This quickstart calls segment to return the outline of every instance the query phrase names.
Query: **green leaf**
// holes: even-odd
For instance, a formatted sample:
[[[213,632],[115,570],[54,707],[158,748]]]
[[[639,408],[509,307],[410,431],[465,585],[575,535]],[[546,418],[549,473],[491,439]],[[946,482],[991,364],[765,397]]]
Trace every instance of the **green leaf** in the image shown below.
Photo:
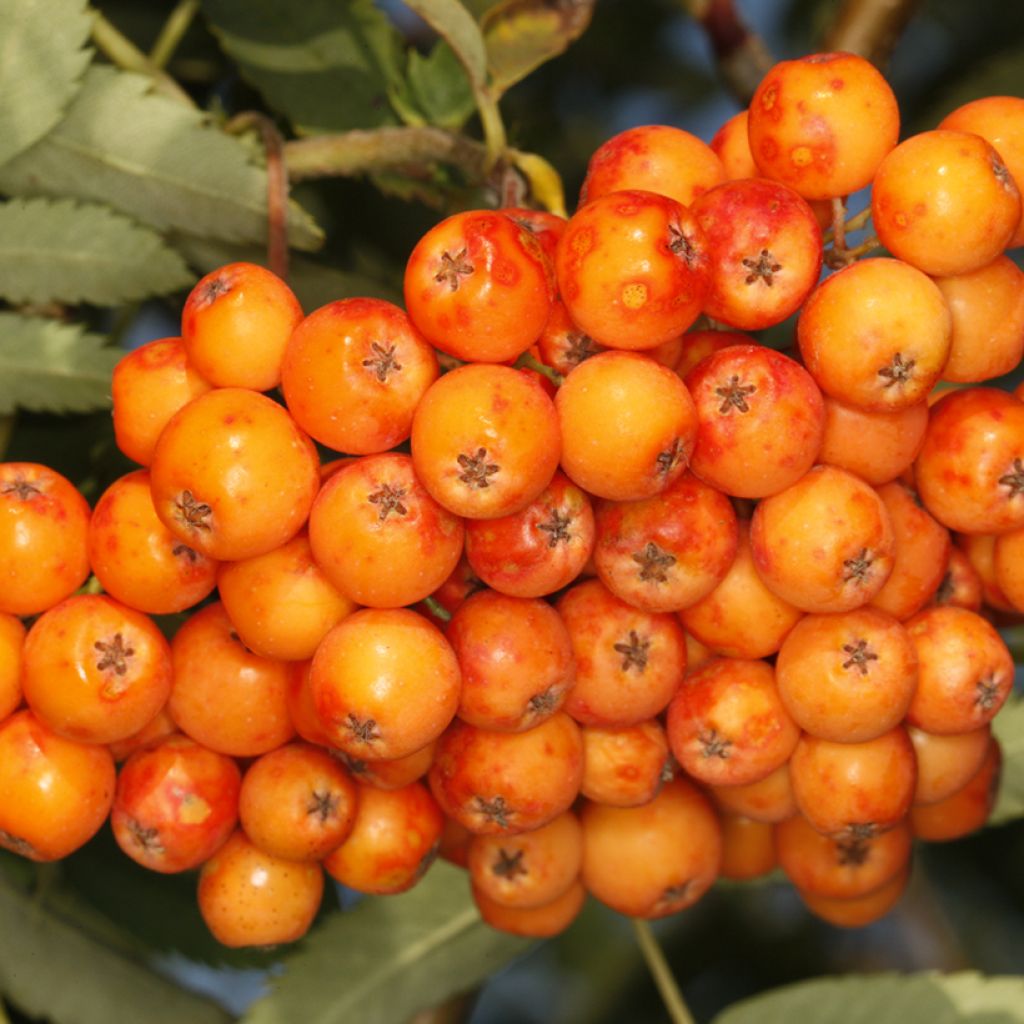
[[[110,378],[114,365],[123,353],[104,346],[104,337],[86,332],[81,326],[39,317],[24,316],[9,312],[0,312],[0,414],[17,408],[50,412],[81,412],[110,407]]]
[[[0,204],[0,296],[13,303],[86,302],[97,305],[111,305],[175,291],[188,286],[193,279],[183,259],[154,231],[100,204],[78,204],[72,200],[18,199]]]
[[[409,55],[408,80],[412,96],[431,124],[455,130],[461,127],[475,109],[475,100],[464,68],[452,49],[444,40],[439,40],[426,57],[412,49]]]
[[[223,49],[238,64],[245,77],[260,91],[270,106],[287,117],[297,129],[305,132],[350,130],[396,123],[396,118],[387,100],[390,91],[401,88],[403,55],[400,37],[386,15],[369,0],[311,0],[289,5],[270,0],[203,0],[203,9]]]
[[[83,87],[61,122],[39,142],[0,169],[0,190],[14,195],[64,197],[104,202],[161,231],[176,228],[226,240],[258,242],[266,238],[266,170],[252,162],[248,145],[216,128],[201,112],[152,93],[145,77],[95,65],[86,74]],[[289,240],[298,248],[313,249],[323,241],[320,231],[305,212],[291,204]]]
[[[486,86],[487,66],[487,53],[480,29],[472,15],[459,0],[406,0],[406,5],[417,13],[449,44],[464,67],[474,90],[481,90]]]
[[[401,289],[395,283],[382,280],[363,273],[342,270],[306,259],[293,257],[289,263],[288,282],[306,313],[335,300],[352,297],[369,297],[380,298],[397,304],[402,302]],[[231,246],[179,234],[171,239],[200,276],[230,262],[241,261],[267,265],[266,251],[254,248]]]
[[[85,45],[88,39],[92,20],[84,0],[21,0],[5,5],[0,24],[0,125],[0,163],[5,162],[43,137],[58,121],[77,90],[80,78],[91,56]]]
[[[596,0],[581,0],[568,4],[552,4],[546,0],[505,0],[485,13],[481,19],[493,89],[499,93],[524,78],[540,65],[565,51],[589,26]]]
[[[1014,976],[985,977],[972,971],[945,975],[935,971],[911,975],[886,974],[868,975],[847,975],[841,978],[826,978],[782,987],[766,994],[736,1003],[714,1018],[714,1024],[791,1024],[795,1020],[813,1021],[817,1024],[905,1024],[909,1021],[926,1021],[930,1024],[964,1024],[973,1020],[980,1024],[1011,1024],[1024,1020],[1024,979]]]
[[[992,721],[993,732],[1001,744],[1003,758],[1001,779],[996,804],[988,824],[996,825],[1024,817],[1024,697],[1016,696],[1007,702]]]
[[[140,1024],[225,1024],[231,1017],[208,1000],[191,994],[161,977],[128,953],[83,928],[83,919],[77,915],[70,918],[0,878],[0,992],[27,1014],[61,1024],[106,1024],[122,1020]]]
[[[368,898],[353,909],[330,918],[302,950],[288,959],[270,994],[255,1003],[243,1020],[246,1024],[350,1024],[404,1024],[420,1009],[440,1004],[446,997],[471,989],[504,964],[529,948],[531,942],[499,932],[483,923],[473,903],[465,872],[440,860],[415,887],[402,895]]]

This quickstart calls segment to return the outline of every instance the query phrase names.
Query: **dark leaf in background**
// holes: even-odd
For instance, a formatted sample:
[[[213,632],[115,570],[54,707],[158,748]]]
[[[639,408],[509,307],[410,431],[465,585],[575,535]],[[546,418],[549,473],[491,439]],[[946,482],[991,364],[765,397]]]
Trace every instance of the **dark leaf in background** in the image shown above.
[[[323,132],[375,127],[399,121],[389,101],[390,92],[403,89],[404,56],[400,36],[385,14],[369,0],[305,0],[295,5],[266,0],[203,0],[203,11],[226,53],[237,63],[245,78],[259,90],[270,107],[285,116],[299,132]]]

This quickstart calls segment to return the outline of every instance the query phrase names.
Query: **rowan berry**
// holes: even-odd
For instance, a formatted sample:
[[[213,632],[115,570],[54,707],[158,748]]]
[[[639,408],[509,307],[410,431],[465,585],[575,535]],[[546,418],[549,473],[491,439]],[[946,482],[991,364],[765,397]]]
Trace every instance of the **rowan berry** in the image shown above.
[[[710,189],[726,180],[725,168],[716,153],[703,141],[685,130],[667,125],[643,125],[621,131],[601,144],[591,154],[580,194],[580,207],[608,193],[626,190],[642,190],[667,196],[686,206]]]
[[[686,469],[692,453],[698,425],[693,399],[678,375],[641,353],[609,351],[586,360],[570,373],[558,391],[555,402],[561,433],[561,465],[571,480],[592,495],[619,501],[629,501],[650,497],[664,490]]]
[[[675,913],[696,903],[719,876],[722,844],[719,820],[707,799],[692,782],[679,777],[665,785],[651,801],[637,807],[615,807],[584,801],[581,812],[584,839],[581,878],[587,890],[597,899],[621,913],[632,917],[655,918]]]
[[[755,566],[764,583],[784,600],[807,612],[833,612],[850,610],[870,601],[881,589],[893,568],[895,539],[888,513],[876,491],[856,476],[833,466],[817,465],[788,488],[762,500],[752,514],[750,536]]]
[[[772,666],[763,661],[748,659],[717,658],[688,674],[667,709],[666,730],[672,752],[682,768],[692,777],[711,785],[742,785],[758,781],[777,769],[789,759],[800,736],[800,728],[782,702]]]
[[[595,513],[596,539],[592,560],[599,576],[612,593],[636,608],[651,612],[680,611],[705,597],[722,581],[735,557],[738,539],[735,511],[725,495],[686,471],[658,494],[650,498],[627,502],[599,501]]]
[[[551,266],[533,232],[522,227],[514,218],[501,211],[469,210],[450,216],[428,230],[412,249],[404,273],[404,296],[409,318],[430,344],[455,358],[475,362],[502,362],[515,359],[537,341],[549,314],[555,290]]]
[[[439,630],[424,617],[408,608],[360,609],[343,619],[325,636],[314,655],[310,672],[310,685],[317,716],[333,746],[359,759],[388,759],[402,757],[420,749],[440,735],[456,714],[461,687],[461,674],[455,652]]]
[[[202,744],[218,752],[239,757],[259,756],[287,742],[295,732],[288,709],[287,694],[290,667],[287,662],[261,657],[248,650],[241,641],[221,602],[214,602],[193,613],[178,630],[171,643],[174,676],[168,709],[178,728]]]
[[[466,569],[475,576],[474,588],[485,584],[499,592],[522,598],[546,596],[564,588],[578,577],[592,555],[595,539],[594,513],[589,495],[560,471],[556,471],[546,488],[526,507],[507,516],[466,522],[465,537]],[[443,596],[436,591],[434,596],[444,602]]]
[[[585,580],[572,587],[559,598],[556,605],[571,637],[576,664],[576,680],[564,707],[581,725],[622,726],[636,724],[657,715],[666,707],[680,685],[686,670],[686,645],[684,632],[676,617],[668,613],[646,612],[633,607],[611,593],[600,580]]]
[[[430,788],[445,813],[476,834],[511,834],[539,828],[569,808],[578,795],[583,768],[583,743],[578,725],[560,710],[530,729],[513,733],[481,729],[457,719],[440,738],[428,777]]]
[[[491,900],[505,906],[526,909],[546,905],[561,896],[578,879],[583,855],[583,835],[579,820],[572,811],[565,811],[540,828],[511,835],[474,835],[470,840],[467,853],[467,867],[474,890]]]
[[[570,219],[558,244],[556,267],[559,292],[572,320],[598,343],[617,349],[650,349],[684,332],[696,319],[704,305],[711,282],[711,263],[707,241],[693,213],[674,199],[653,192],[630,190],[608,193],[582,206]]]
[[[114,798],[116,779],[114,759],[103,745],[81,742],[58,735],[26,708],[0,721],[0,790],[5,795],[0,803],[0,847],[35,861],[52,861],[64,858],[93,837],[107,818]]]
[[[90,510],[87,502],[68,479],[46,466],[34,463],[9,462],[0,464],[0,557],[2,561],[4,586],[0,590],[0,612],[22,616],[39,614],[69,596],[83,584],[89,575],[87,539]]]
[[[212,387],[188,361],[184,344],[180,337],[171,337],[151,341],[122,356],[113,371],[111,381],[113,427],[118,448],[129,458],[143,466],[150,465],[158,437],[169,420],[179,409]]]
[[[518,598],[483,589],[469,596],[454,613],[444,633],[458,660],[462,679],[457,715],[463,720],[481,728],[514,731],[527,729],[555,713],[564,703],[575,679],[575,661],[569,632],[553,606],[539,599]]]
[[[131,736],[153,719],[166,703],[173,683],[170,647],[155,623],[145,614],[103,595],[81,594],[70,597],[38,617],[27,634],[23,650],[22,679],[25,699],[39,719],[60,735],[88,743],[108,743]]]
[[[189,546],[219,560],[237,560],[268,552],[293,537],[305,522],[319,485],[319,460],[314,446],[284,408],[262,394],[240,388],[219,388],[193,400],[173,416],[159,437],[150,469],[153,498],[157,514],[172,533]]]
[[[274,273],[256,264],[237,262],[225,265],[207,274],[193,287],[182,309],[181,334],[189,362],[205,380],[218,387],[246,388],[256,391],[266,391],[280,384],[282,359],[292,331],[302,318],[301,306],[288,285]]]
[[[237,824],[241,774],[235,759],[213,751],[177,732],[131,754],[120,770],[110,820],[114,838],[124,853],[145,868],[162,873],[176,873],[201,866],[227,840]]]
[[[714,352],[687,373],[685,381],[695,404],[698,424],[696,443],[689,463],[693,473],[712,486],[735,497],[761,498],[780,491],[797,482],[815,463],[824,433],[825,415],[821,393],[808,371],[783,353],[758,345],[736,345]]]
[[[238,815],[241,826],[250,840],[262,851],[284,859],[307,862],[321,860],[348,838],[356,817],[357,785],[340,762],[319,747],[295,741],[263,754],[246,769],[238,796]]]
[[[205,599],[217,584],[218,562],[192,547],[173,534],[158,517],[154,506],[149,471],[142,469],[130,473],[113,482],[100,497],[93,511],[88,530],[88,557],[96,578],[107,593],[128,606],[149,614],[167,614],[184,611]]]
[[[287,407],[300,427],[316,440],[334,450],[358,455],[385,451],[405,441],[410,434],[414,410],[425,391],[440,373],[434,348],[415,329],[404,312],[392,303],[372,298],[353,298],[333,302],[309,314],[293,330],[284,354],[281,385]]]
[[[869,61],[852,53],[820,53],[776,63],[756,88],[749,107],[748,138],[753,158],[762,176],[785,183],[808,200],[846,196],[871,183],[881,162],[898,142],[900,121],[897,101],[889,84]]]
[[[323,868],[317,863],[303,863],[275,857],[260,850],[240,830],[236,830],[200,870],[197,893],[198,905],[205,923],[218,942],[227,947],[263,947],[296,941],[307,933],[321,904],[324,885]]]
[[[968,273],[992,263],[1010,243],[1021,221],[1021,197],[1017,186],[995,148],[978,135],[965,131],[931,130],[911,136],[890,152],[878,167],[872,186],[872,223],[882,245],[896,257],[935,277]]]
[[[511,368],[478,363],[465,365],[445,374],[430,387],[415,410],[411,438],[411,452],[416,475],[433,498],[456,515],[471,518],[490,518],[513,514],[533,502],[550,482],[558,465],[561,447],[558,417],[553,404],[539,383]]]
[[[219,597],[242,643],[253,653],[270,658],[292,661],[309,660],[327,632],[357,606],[332,584],[315,558],[307,532],[303,530],[283,545],[261,555],[221,564],[216,579]]]
[[[372,894],[394,894],[410,889],[430,867],[437,855],[443,824],[443,816],[438,804],[423,783],[413,782],[399,789],[389,790],[357,784],[356,813],[349,836],[323,860],[324,868],[335,880],[356,891]]]

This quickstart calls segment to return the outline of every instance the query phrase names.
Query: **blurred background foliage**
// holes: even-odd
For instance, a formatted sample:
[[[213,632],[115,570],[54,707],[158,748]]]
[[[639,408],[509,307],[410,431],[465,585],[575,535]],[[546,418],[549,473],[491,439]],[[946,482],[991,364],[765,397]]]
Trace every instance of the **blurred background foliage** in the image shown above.
[[[177,331],[179,310],[196,276],[231,259],[265,260],[266,182],[262,135],[231,119],[255,110],[285,142],[286,165],[306,168],[291,185],[291,280],[306,310],[351,294],[398,298],[405,258],[419,236],[448,211],[512,196],[529,203],[531,182],[505,158],[488,170],[486,147],[496,127],[480,120],[480,92],[448,43],[399,0],[184,0],[18,0],[0,28],[0,79],[8,112],[0,116],[0,218],[0,258],[0,433],[8,458],[44,461],[72,478],[91,501],[129,466],[113,445],[105,380],[122,348]],[[403,1020],[421,1006],[441,1005],[417,1021],[469,1020],[474,1024],[651,1024],[667,1019],[627,922],[592,903],[565,936],[536,944],[495,937],[475,924],[462,881],[444,864],[433,868],[420,891],[391,901],[363,901],[339,915],[328,905],[310,939],[285,954],[278,999],[253,1003],[282,973],[282,951],[226,952],[207,936],[193,901],[194,877],[153,877],[120,856],[106,832],[64,864],[35,867],[3,855],[0,894],[0,985],[12,1021],[221,1020],[243,1013],[256,1022]],[[743,103],[736,72],[709,16],[726,9],[752,32],[753,48],[737,58],[784,59],[825,47],[841,14],[895,6],[907,21],[893,40],[885,69],[900,102],[906,134],[932,127],[954,106],[989,93],[1024,95],[1024,4],[1013,0],[935,0],[882,4],[866,0],[465,0],[495,44],[489,89],[511,148],[543,157],[561,176],[570,213],[591,152],[612,133],[655,121],[684,128],[707,140]],[[1000,823],[969,839],[921,850],[908,894],[887,920],[859,931],[843,932],[811,918],[785,882],[718,886],[692,910],[654,926],[697,1020],[789,982],[878,970],[1024,974],[1024,737],[1019,707],[1007,735],[1014,746]],[[853,999],[872,1020],[1021,1020],[1021,989],[978,1003],[969,973],[956,990],[814,989],[810,1020],[846,1020]],[[317,169],[306,145],[345,133],[404,128],[409,137],[347,136]],[[45,62],[46,95],[12,53]],[[403,948],[430,949],[401,971]],[[1021,628],[1008,623],[1007,636],[1019,653]],[[766,1002],[749,1019],[771,1020]],[[449,947],[430,945],[447,928]],[[53,25],[44,41],[28,30]]]

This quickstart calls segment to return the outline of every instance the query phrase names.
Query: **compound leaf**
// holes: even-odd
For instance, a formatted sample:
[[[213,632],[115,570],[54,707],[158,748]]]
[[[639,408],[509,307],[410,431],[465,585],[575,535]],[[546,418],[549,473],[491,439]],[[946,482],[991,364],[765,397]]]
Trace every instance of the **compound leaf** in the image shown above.
[[[151,970],[102,928],[94,932],[88,927],[88,913],[64,903],[37,899],[0,876],[0,992],[26,1014],[60,1024],[105,1024],[117,1020],[128,1020],[142,1024],[227,1024],[231,1017],[216,1005],[184,990]]]
[[[272,0],[203,0],[203,9],[223,49],[236,62],[247,79],[261,92],[269,105],[287,117],[301,131],[340,131],[396,123],[396,117],[388,102],[389,92],[402,89],[403,52],[400,37],[387,16],[369,0],[305,0],[300,4],[285,5]]]
[[[0,312],[0,413],[8,413],[17,408],[48,412],[85,412],[107,407],[110,403],[110,375],[122,352],[105,346],[103,336],[88,333],[80,326],[41,317],[25,316],[10,312]]]
[[[500,93],[525,77],[543,63],[562,53],[583,33],[590,23],[596,0],[581,0],[568,4],[552,4],[546,0],[505,0],[487,11],[481,20],[493,88]]]
[[[993,733],[1001,744],[1003,760],[1000,784],[997,800],[988,824],[998,825],[1024,816],[1024,698],[1018,696],[1010,699],[993,719],[992,724]]]
[[[12,303],[85,303],[111,305],[175,291],[191,284],[191,274],[180,255],[167,246],[159,234],[102,205],[77,203],[72,200],[16,199],[0,205],[0,296]]]
[[[92,54],[86,46],[92,21],[84,0],[20,0],[5,5],[0,23],[0,116],[0,163],[5,162],[43,137],[57,122],[77,90],[81,76]]]
[[[281,976],[272,979],[272,993],[254,1003],[243,1020],[244,1024],[348,1024],[405,1024],[416,1012],[476,986],[505,963],[529,949],[529,941],[496,931],[483,923],[473,903],[465,873],[443,861],[435,863],[423,880],[403,895],[368,898],[352,909],[328,919],[302,950],[285,960]]]
[[[247,145],[215,127],[201,112],[151,92],[150,83],[145,77],[96,65],[85,74],[83,86],[61,122],[47,135],[0,170],[0,189],[12,195],[66,197],[106,203],[161,231],[173,228],[231,241],[263,241],[267,231],[266,170],[253,163]],[[323,236],[306,212],[291,204],[289,241],[300,249],[318,248]]]
[[[733,1004],[715,1018],[713,1024],[790,1024],[795,1020],[812,1020],[817,1024],[907,1024],[920,1021],[929,1024],[1015,1024],[1024,1020],[1024,979],[1014,976],[985,977],[974,972],[948,974],[926,972],[912,975],[887,974],[867,975],[847,975],[841,978],[825,978],[791,985]]]

